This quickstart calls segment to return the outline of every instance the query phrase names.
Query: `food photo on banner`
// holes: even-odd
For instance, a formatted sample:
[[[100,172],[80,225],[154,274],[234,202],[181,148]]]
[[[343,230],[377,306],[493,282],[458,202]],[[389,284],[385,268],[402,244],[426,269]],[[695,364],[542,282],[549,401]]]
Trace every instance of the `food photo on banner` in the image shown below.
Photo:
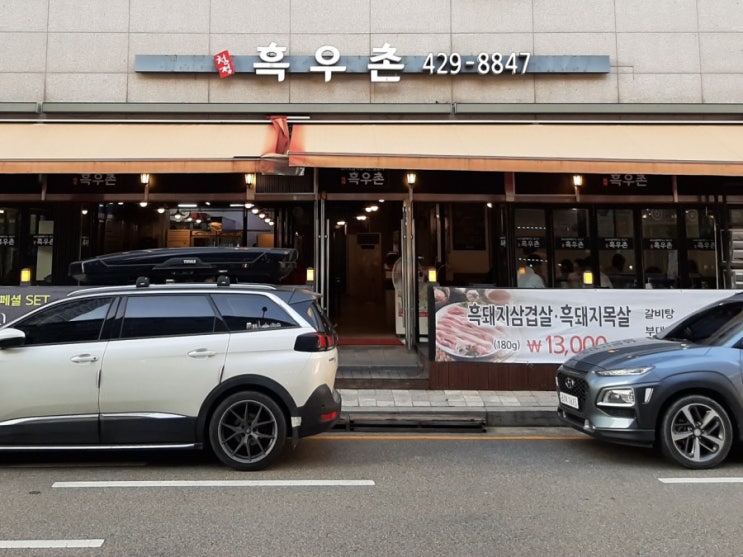
[[[435,328],[435,361],[534,363],[560,363],[583,350],[613,341],[631,338],[651,337],[688,314],[715,301],[731,296],[736,290],[632,290],[585,289],[569,290],[508,289],[462,288],[431,286],[431,295],[435,312],[432,324]]]

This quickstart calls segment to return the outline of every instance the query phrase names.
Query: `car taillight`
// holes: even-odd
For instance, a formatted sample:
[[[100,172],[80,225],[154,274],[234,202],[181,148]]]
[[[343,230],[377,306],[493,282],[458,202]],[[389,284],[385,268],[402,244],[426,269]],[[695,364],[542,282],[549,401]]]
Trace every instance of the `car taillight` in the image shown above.
[[[330,350],[335,346],[335,339],[333,335],[316,332],[317,333],[308,333],[300,335],[296,338],[294,349],[295,351],[314,352]]]

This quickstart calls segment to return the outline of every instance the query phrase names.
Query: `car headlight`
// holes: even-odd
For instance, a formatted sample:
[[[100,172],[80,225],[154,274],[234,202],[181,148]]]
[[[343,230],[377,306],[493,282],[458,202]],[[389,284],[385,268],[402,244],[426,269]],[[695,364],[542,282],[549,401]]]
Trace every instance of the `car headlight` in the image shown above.
[[[602,376],[637,376],[645,374],[653,369],[652,365],[648,367],[628,368],[616,369],[612,369],[596,371],[596,374]]]
[[[603,391],[597,404],[600,406],[625,407],[632,407],[635,403],[635,397],[634,390],[630,388],[611,388]]]

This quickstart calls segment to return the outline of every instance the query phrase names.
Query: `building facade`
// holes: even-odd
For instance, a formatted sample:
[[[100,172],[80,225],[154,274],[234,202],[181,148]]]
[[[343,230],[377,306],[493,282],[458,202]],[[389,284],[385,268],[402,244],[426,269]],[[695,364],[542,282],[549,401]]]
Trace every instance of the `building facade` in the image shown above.
[[[425,333],[426,280],[452,285],[485,284],[518,288],[527,274],[546,287],[679,288],[733,288],[737,286],[736,233],[743,225],[743,56],[743,11],[739,0],[505,0],[349,1],[159,0],[9,0],[3,3],[0,30],[0,273],[3,284],[17,284],[20,268],[31,268],[34,283],[70,284],[66,266],[83,257],[128,249],[188,245],[272,245],[298,248],[302,265],[316,270],[316,287],[343,335],[402,336],[412,345]]]

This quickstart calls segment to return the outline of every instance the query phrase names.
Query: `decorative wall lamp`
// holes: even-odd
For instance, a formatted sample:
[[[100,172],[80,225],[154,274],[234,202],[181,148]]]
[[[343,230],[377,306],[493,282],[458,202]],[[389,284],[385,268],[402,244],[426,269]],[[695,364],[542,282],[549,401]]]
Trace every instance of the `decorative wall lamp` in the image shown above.
[[[246,188],[246,201],[251,201],[255,199],[256,182],[257,178],[255,173],[245,173],[244,177]]]
[[[573,174],[572,180],[574,187],[575,194],[576,198],[576,201],[579,202],[580,200],[579,188],[583,186],[583,176],[578,174],[574,175]]]
[[[411,172],[406,173],[406,180],[408,187],[412,188],[415,184],[417,180],[417,177],[416,173],[411,171]]]
[[[144,200],[140,202],[140,207],[147,207],[149,201],[149,197],[150,173],[141,173],[140,176],[140,181],[144,186]]]

